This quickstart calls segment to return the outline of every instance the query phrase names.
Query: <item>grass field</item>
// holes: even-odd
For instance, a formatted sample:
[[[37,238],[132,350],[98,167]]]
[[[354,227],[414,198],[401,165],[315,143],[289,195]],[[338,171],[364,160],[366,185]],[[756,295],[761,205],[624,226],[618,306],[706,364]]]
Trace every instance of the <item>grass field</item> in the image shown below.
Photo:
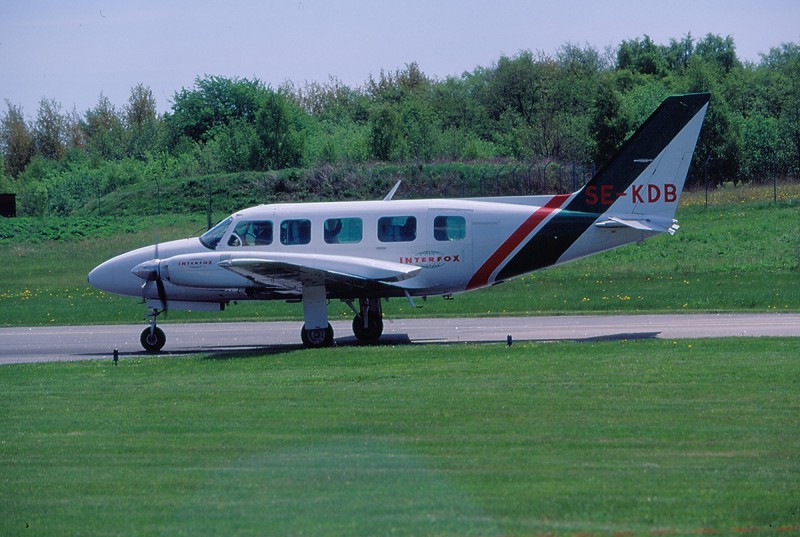
[[[643,340],[628,342],[354,348],[261,355],[123,359],[116,368],[109,361],[6,366],[0,368],[0,432],[0,535],[281,535],[442,535],[599,535],[795,535],[800,533],[800,360],[800,341],[793,338],[677,341]]]
[[[106,361],[0,366],[0,535],[298,535],[514,535],[519,536],[800,535],[800,339],[734,339],[683,341],[646,340],[587,343],[366,347],[278,353],[123,359],[117,367]],[[800,311],[800,196],[797,186],[776,205],[764,201],[764,188],[712,193],[712,206],[705,208],[702,194],[685,196],[678,214],[682,227],[676,237],[661,237],[451,300],[431,299],[413,311],[404,300],[393,300],[385,310],[389,317],[657,311]],[[86,285],[85,274],[101,260],[153,241],[156,226],[162,240],[184,236],[204,225],[205,216],[169,215],[159,219],[88,219],[0,221],[0,325],[22,325],[134,322],[144,314],[137,301],[99,293]],[[273,302],[231,307],[223,316],[171,313],[170,320],[300,318],[300,306]],[[333,302],[331,316],[351,316],[348,308]]]
[[[714,204],[706,209],[702,193],[686,195],[678,212],[681,229],[675,237],[664,236],[556,268],[545,270],[515,281],[446,301],[436,297],[426,302],[416,301],[424,307],[413,311],[405,300],[392,300],[385,309],[388,317],[424,316],[557,314],[570,312],[747,311],[800,311],[800,185],[792,185],[777,205],[764,201],[772,192],[764,188],[742,188],[712,193]],[[165,215],[160,220],[131,218],[94,218],[0,221],[0,247],[7,261],[0,265],[0,324],[17,326],[136,322],[144,317],[144,307],[135,299],[111,296],[88,287],[85,275],[96,265],[114,255],[155,241],[154,227],[162,240],[185,237],[205,226],[205,215]],[[276,302],[235,305],[222,314],[171,312],[170,320],[230,320],[301,319],[301,306]],[[330,308],[331,316],[351,317],[350,309],[335,301]]]

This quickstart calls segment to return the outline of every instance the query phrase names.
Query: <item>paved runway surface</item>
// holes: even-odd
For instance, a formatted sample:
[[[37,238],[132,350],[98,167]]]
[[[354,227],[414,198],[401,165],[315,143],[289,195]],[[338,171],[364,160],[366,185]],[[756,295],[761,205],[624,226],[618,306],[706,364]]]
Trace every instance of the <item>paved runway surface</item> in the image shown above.
[[[390,345],[466,342],[505,342],[510,334],[514,342],[563,340],[588,341],[657,338],[675,339],[683,338],[762,336],[800,336],[800,314],[672,314],[666,315],[574,316],[386,320],[381,344]],[[106,326],[0,328],[0,364],[72,360],[110,359],[115,348],[121,356],[144,355],[139,343],[139,335],[145,325],[116,325]],[[167,343],[160,356],[181,355],[200,353],[233,354],[253,351],[278,352],[301,347],[299,333],[302,322],[246,322],[234,323],[160,324],[167,336]],[[359,345],[352,333],[349,321],[333,321],[337,345]]]

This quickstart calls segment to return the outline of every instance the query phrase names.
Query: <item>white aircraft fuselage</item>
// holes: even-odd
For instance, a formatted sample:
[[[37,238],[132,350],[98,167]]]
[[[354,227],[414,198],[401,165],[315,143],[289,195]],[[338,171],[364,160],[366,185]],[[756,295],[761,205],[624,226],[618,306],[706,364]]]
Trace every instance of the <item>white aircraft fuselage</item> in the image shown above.
[[[328,202],[262,205],[238,211],[198,238],[166,242],[125,253],[101,264],[88,275],[89,283],[103,291],[145,298],[152,324],[142,332],[142,343],[148,351],[160,350],[166,338],[155,324],[156,315],[168,309],[222,309],[228,302],[246,300],[302,300],[305,323],[300,335],[307,346],[327,346],[334,340],[327,316],[327,300],[339,299],[348,303],[356,314],[353,325],[355,336],[365,341],[377,341],[383,329],[381,299],[455,294],[480,288],[552,266],[677,229],[673,218],[707,107],[708,93],[668,98],[602,169],[581,189],[571,194],[486,198]]]

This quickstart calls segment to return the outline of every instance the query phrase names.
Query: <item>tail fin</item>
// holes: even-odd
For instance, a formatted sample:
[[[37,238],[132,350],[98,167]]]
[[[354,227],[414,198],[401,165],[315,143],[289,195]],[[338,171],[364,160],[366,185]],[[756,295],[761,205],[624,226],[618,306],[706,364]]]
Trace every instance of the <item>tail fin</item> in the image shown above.
[[[673,219],[710,98],[709,93],[669,96],[623,145],[607,164],[601,168],[582,189],[569,196],[554,196],[551,201],[558,210],[519,248],[497,274],[496,282],[541,268],[568,261],[642,239],[663,232],[674,232],[677,228]]]
[[[659,107],[623,145],[607,164],[603,166],[569,203],[568,210],[600,214],[632,216],[645,214],[653,217],[670,219],[674,216],[710,98],[708,93],[673,96],[665,99]]]

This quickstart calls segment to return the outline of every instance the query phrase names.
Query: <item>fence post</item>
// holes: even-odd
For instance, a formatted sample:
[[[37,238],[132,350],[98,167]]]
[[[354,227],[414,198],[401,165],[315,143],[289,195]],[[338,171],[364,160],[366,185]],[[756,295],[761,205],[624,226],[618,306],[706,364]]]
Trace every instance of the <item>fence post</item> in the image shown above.
[[[773,197],[774,203],[777,207],[777,172],[775,166],[773,162]]]
[[[499,185],[500,179],[500,175],[506,166],[504,165],[503,164],[497,172],[495,179],[494,195],[499,197],[500,193],[500,189]]]
[[[532,177],[532,168],[537,164],[534,160],[528,168],[527,173],[527,177],[525,187],[528,194],[532,193],[534,181]]]

